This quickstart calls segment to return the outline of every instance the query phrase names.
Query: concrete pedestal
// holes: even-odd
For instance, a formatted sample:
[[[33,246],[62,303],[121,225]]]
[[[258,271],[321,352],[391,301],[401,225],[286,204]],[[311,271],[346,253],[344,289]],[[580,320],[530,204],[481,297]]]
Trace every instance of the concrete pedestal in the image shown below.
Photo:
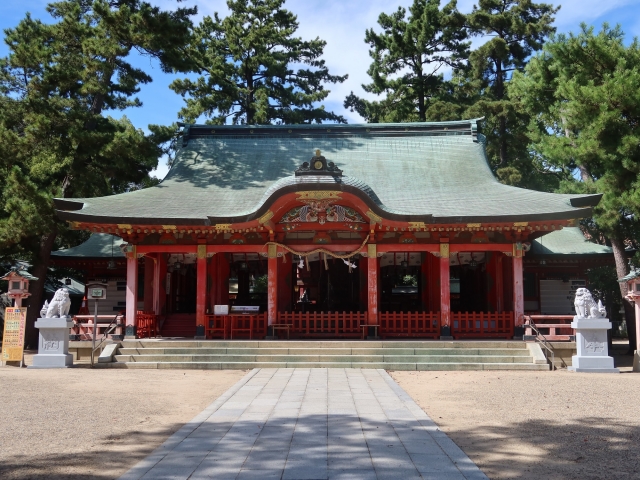
[[[607,330],[611,329],[612,324],[605,318],[584,318],[576,316],[570,326],[576,330],[576,339],[577,355],[572,357],[572,366],[567,370],[578,372],[605,373],[619,373],[619,369],[614,368],[614,362],[612,357],[608,356],[608,349]]]
[[[33,365],[27,368],[65,368],[73,365],[73,355],[69,353],[69,329],[74,325],[70,317],[64,317],[62,318],[40,318],[35,323],[35,327],[39,329],[39,343],[38,354],[33,357]]]

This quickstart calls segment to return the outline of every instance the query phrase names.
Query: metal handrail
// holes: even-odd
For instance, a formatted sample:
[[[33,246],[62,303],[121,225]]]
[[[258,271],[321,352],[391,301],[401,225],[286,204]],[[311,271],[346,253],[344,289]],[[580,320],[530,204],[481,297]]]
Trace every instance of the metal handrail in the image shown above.
[[[555,368],[555,354],[553,349],[548,342],[545,336],[540,331],[537,327],[534,321],[529,317],[525,317],[528,323],[525,323],[526,326],[530,328],[535,332],[535,336],[536,342],[540,344],[544,348],[543,352],[545,356],[545,358],[549,363],[549,358],[547,352],[551,353],[551,369],[554,370]]]
[[[105,329],[102,333],[102,336],[99,343],[96,347],[96,338],[97,322],[93,328],[92,342],[91,361],[91,366],[94,367],[94,356],[96,351],[100,349],[103,343],[108,339],[108,335],[112,333],[120,324],[117,323],[118,318],[122,316],[120,314],[116,314],[114,318]]]

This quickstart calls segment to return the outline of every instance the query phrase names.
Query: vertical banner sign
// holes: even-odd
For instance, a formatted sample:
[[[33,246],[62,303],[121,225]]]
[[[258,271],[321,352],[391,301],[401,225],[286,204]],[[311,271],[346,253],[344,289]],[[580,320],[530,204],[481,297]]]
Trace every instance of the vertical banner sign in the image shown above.
[[[23,355],[27,307],[7,307],[5,310],[3,339],[2,346],[2,361],[22,361]]]

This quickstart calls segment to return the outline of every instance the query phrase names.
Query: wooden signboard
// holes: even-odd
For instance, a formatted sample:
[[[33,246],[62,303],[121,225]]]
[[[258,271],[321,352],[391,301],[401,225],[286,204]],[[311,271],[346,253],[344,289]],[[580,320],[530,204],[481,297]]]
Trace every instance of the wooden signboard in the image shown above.
[[[8,307],[5,309],[4,326],[4,330],[2,344],[2,362],[15,361],[23,362],[23,355],[25,330],[27,307]]]

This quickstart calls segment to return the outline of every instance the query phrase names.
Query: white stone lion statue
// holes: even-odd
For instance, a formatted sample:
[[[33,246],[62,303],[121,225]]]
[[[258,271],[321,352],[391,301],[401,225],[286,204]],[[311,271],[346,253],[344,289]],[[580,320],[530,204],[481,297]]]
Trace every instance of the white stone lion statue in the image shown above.
[[[51,302],[47,304],[46,301],[41,313],[47,308],[43,318],[48,318],[67,317],[71,304],[68,289],[64,288],[60,288],[55,293]]]
[[[606,317],[606,310],[601,301],[596,304],[590,292],[587,288],[578,288],[576,291],[574,304],[576,313],[577,316],[583,318],[602,318]]]

